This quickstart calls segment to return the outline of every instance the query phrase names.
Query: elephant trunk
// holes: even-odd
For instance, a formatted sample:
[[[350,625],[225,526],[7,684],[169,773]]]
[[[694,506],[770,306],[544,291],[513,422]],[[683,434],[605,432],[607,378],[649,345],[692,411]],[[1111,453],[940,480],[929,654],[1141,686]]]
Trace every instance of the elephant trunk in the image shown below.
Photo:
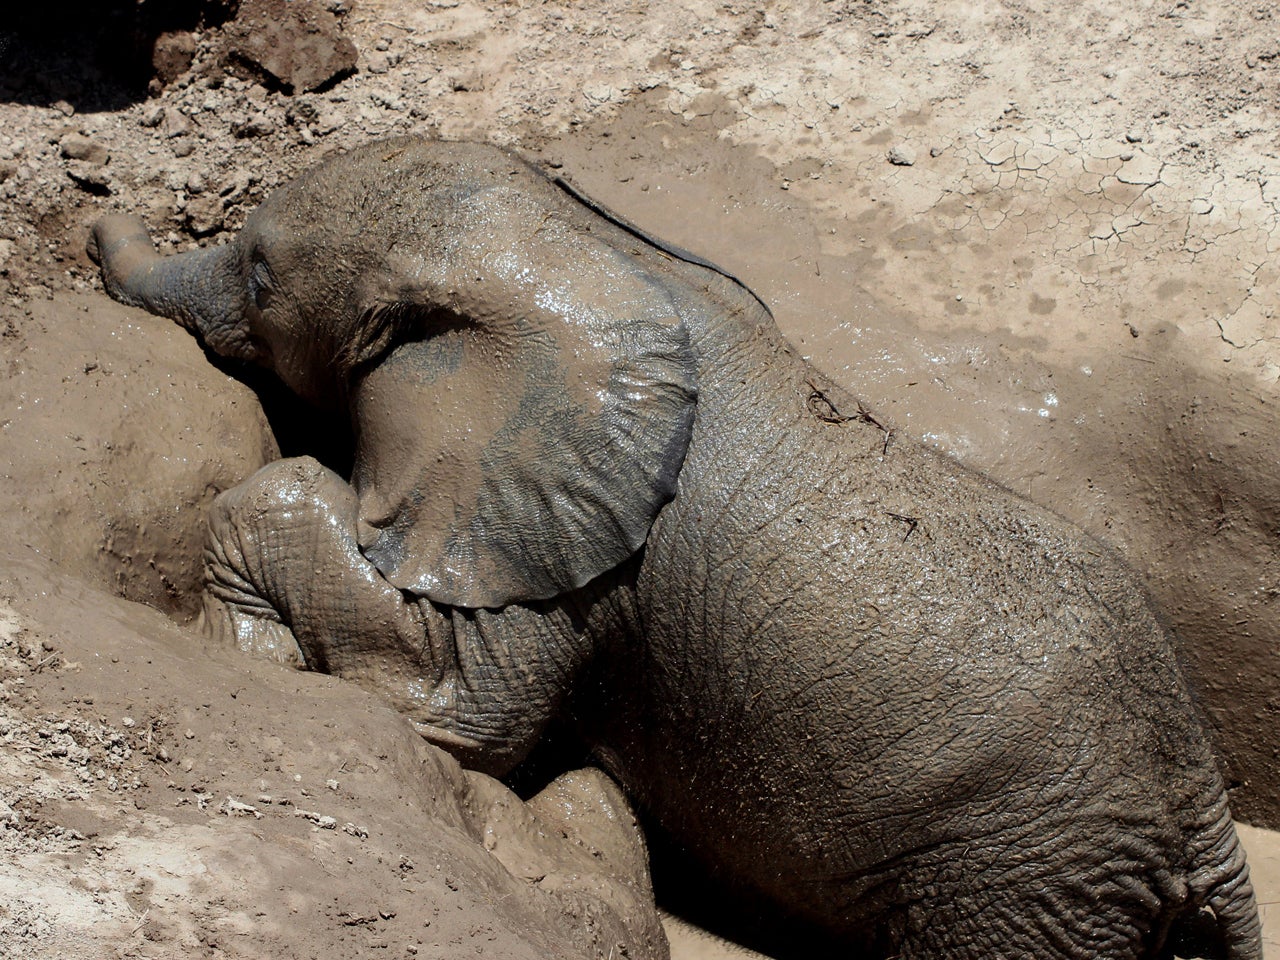
[[[211,247],[166,257],[158,255],[142,221],[133,215],[111,215],[96,222],[87,246],[88,255],[101,267],[105,289],[114,300],[172,319],[196,335],[219,355],[252,360],[254,352],[244,320],[245,294],[239,266],[239,250],[233,245]]]

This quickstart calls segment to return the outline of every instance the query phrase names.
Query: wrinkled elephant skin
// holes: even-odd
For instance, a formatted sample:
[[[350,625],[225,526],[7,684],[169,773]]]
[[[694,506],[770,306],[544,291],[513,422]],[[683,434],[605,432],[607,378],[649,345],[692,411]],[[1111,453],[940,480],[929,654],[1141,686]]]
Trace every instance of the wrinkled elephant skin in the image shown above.
[[[373,144],[319,165],[261,205],[232,245],[159,259],[136,220],[104,219],[90,244],[112,296],[176,318],[219,352],[267,365],[304,399],[351,413],[358,449],[350,483],[307,459],[276,462],[215,503],[207,554],[205,628],[244,647],[339,674],[383,691],[435,741],[470,765],[501,775],[525,758],[553,718],[568,718],[641,809],[721,880],[873,956],[948,958],[1155,957],[1190,918],[1211,909],[1227,956],[1260,958],[1257,910],[1221,781],[1165,634],[1131,575],[1105,548],[1065,522],[888,428],[799,358],[749,289],[696,256],[664,245],[496,147],[407,139]]]

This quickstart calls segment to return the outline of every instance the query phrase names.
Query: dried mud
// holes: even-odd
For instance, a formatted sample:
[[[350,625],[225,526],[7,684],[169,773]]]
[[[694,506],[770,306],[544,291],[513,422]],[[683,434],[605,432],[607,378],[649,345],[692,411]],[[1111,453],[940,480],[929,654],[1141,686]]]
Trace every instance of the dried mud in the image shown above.
[[[1274,412],[1280,380],[1275,254],[1280,157],[1280,4],[1197,0],[1132,5],[897,1],[568,5],[369,0],[328,5],[359,52],[354,76],[297,96],[225,72],[227,32],[199,29],[172,44],[193,66],[152,97],[121,87],[89,57],[37,58],[42,39],[0,37],[0,496],[4,730],[0,757],[1,950],[11,956],[64,956],[87,944],[124,956],[305,954],[457,956],[456,935],[485,955],[517,955],[537,936],[508,918],[497,942],[476,933],[507,881],[482,857],[454,891],[414,848],[412,880],[399,867],[400,845],[443,843],[410,779],[379,773],[396,804],[352,791],[341,760],[387,748],[388,718],[340,684],[207,655],[148,611],[86,593],[85,584],[184,618],[192,614],[203,504],[277,452],[308,447],[330,428],[296,411],[265,414],[242,383],[213,367],[185,333],[106,302],[82,250],[88,224],[106,209],[141,212],[167,251],[220,240],[273,187],[329,151],[398,131],[493,139],[551,163],[582,189],[657,234],[719,262],[761,293],[800,349],[895,428],[917,435],[1080,524],[1123,552],[1177,632],[1244,820],[1280,827],[1280,438]],[[1280,890],[1280,845],[1272,833],[1244,830],[1271,938]],[[729,950],[671,923],[673,956],[710,956]],[[359,826],[366,838],[292,816],[297,806]],[[309,700],[301,711],[269,692],[293,685]],[[147,732],[151,759],[120,759]],[[231,700],[242,671],[258,702]],[[294,807],[258,803],[257,795],[290,796]],[[445,938],[435,908],[461,924]],[[76,766],[66,736],[91,754]],[[237,816],[227,796],[262,813]],[[158,735],[170,760],[153,759]]]

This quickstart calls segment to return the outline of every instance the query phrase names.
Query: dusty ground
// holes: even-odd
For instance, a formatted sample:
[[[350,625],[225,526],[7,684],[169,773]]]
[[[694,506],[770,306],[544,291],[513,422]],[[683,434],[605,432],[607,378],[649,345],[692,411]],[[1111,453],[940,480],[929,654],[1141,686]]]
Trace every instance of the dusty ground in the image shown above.
[[[152,98],[123,90],[84,56],[58,56],[34,34],[0,36],[0,354],[0,474],[7,551],[0,588],[12,605],[60,602],[36,563],[183,618],[191,613],[201,504],[298,438],[271,432],[251,392],[211,367],[185,336],[143,316],[107,312],[82,249],[87,225],[104,209],[138,210],[170,249],[218,241],[273,187],[326,152],[396,131],[490,138],[557,165],[582,188],[657,233],[722,263],[761,293],[802,350],[898,428],[922,437],[1076,521],[1124,553],[1178,632],[1244,819],[1280,827],[1280,440],[1273,411],[1280,385],[1274,228],[1280,218],[1280,4],[1177,0],[1131,3],[966,2],[616,3],[605,5],[364,0],[332,4],[357,52],[357,73],[319,92],[285,93],[217,71],[224,33],[211,28],[193,34],[194,67]],[[137,862],[117,853],[101,889],[65,884],[54,912],[0,921],[0,938],[26,922],[32,949],[48,946],[55,919],[117,892],[142,925],[115,906],[119,949],[162,956],[163,942],[136,940],[162,911],[124,893]],[[54,837],[46,854],[84,878],[94,840],[75,840],[77,800],[42,811],[12,801],[57,780],[53,766],[0,766],[0,795],[15,811],[14,830]],[[214,799],[177,833],[147,833],[146,818],[117,811],[92,828],[122,847],[160,836],[183,858],[204,830],[239,828]],[[1279,848],[1270,834],[1246,834],[1268,912],[1280,901]],[[86,722],[82,673],[49,663],[74,710],[56,722]],[[249,955],[265,947],[224,924],[206,954]],[[335,939],[352,932],[332,913],[316,925],[345,950],[380,949]],[[183,778],[151,764],[152,806]],[[41,710],[19,697],[4,701],[22,723],[38,723]],[[371,883],[355,856],[333,887]],[[710,949],[672,927],[678,955]],[[189,658],[183,674],[230,669]],[[116,796],[95,777],[84,793]]]

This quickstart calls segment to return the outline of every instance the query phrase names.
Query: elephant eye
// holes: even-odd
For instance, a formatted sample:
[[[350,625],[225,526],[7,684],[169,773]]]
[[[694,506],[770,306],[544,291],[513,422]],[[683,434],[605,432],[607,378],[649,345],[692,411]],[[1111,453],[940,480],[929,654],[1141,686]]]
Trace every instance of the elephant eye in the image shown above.
[[[270,302],[272,294],[271,286],[272,282],[271,272],[264,260],[259,260],[254,262],[250,272],[250,290],[255,307],[260,311],[265,310]]]

